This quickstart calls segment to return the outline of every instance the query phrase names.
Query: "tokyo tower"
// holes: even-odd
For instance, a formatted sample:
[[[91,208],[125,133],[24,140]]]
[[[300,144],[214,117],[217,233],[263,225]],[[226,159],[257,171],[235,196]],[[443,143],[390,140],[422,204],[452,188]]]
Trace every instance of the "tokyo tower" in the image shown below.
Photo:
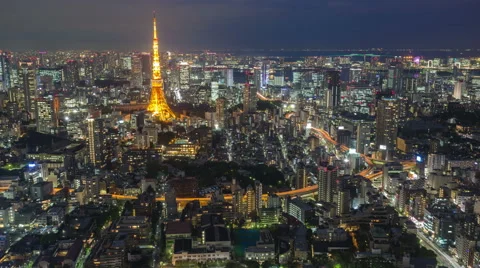
[[[150,101],[147,110],[157,117],[160,121],[164,122],[168,122],[175,119],[175,115],[168,105],[165,97],[163,85],[163,80],[161,74],[160,61],[158,47],[158,43],[156,27],[156,18],[154,12],[153,21],[153,46],[152,69],[151,90]]]

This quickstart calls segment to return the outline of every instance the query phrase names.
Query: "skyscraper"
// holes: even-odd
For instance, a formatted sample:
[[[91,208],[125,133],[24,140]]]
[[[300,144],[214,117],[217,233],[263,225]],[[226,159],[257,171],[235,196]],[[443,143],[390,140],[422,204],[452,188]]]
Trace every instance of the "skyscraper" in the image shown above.
[[[333,196],[335,188],[335,182],[338,176],[338,171],[336,167],[332,166],[327,166],[329,167],[320,167],[319,169],[318,184],[318,199],[319,201],[328,202],[333,202]]]
[[[35,101],[35,111],[36,127],[38,132],[45,133],[50,133],[51,128],[52,110],[49,102],[45,99],[41,98],[37,98]]]
[[[161,73],[159,52],[158,47],[158,42],[156,28],[156,19],[154,14],[153,21],[153,55],[151,87],[151,91],[150,102],[148,106],[148,111],[153,113],[160,121],[167,122],[175,119],[175,115],[168,105],[165,97],[164,90],[164,86],[162,77]]]
[[[307,172],[303,163],[301,163],[297,169],[296,180],[296,181],[295,185],[296,189],[301,189],[307,187]]]
[[[327,90],[326,94],[327,102],[327,109],[334,109],[334,108],[339,106],[340,104],[341,93],[340,82],[340,72],[336,71],[327,71],[326,76],[326,80]]]
[[[95,122],[94,118],[88,118],[87,121],[87,138],[89,157],[90,163],[94,163],[96,162],[95,145],[95,138],[94,140],[95,134]]]
[[[337,207],[336,212],[337,216],[341,216],[342,214],[346,214],[350,212],[350,193],[349,189],[340,188],[337,192],[337,196],[336,194],[337,199],[336,201]]]
[[[243,196],[244,194],[243,189],[236,189],[234,186],[232,190],[232,201],[234,218],[242,217],[243,211],[244,211],[243,206]]]
[[[8,90],[11,86],[10,79],[10,71],[11,67],[10,64],[10,60],[7,53],[5,52],[0,51],[0,90],[4,91]]]
[[[419,72],[421,71],[414,69],[410,69],[408,70],[404,70],[402,80],[402,84],[401,91],[397,93],[402,96],[409,97],[407,98],[413,99],[413,94],[417,93],[418,84]]]
[[[190,86],[190,65],[186,62],[180,62],[179,65],[179,88],[182,90],[188,90]]]
[[[134,55],[131,59],[131,87],[140,88],[141,88],[143,83],[142,64],[141,59],[138,55]]]
[[[260,210],[263,208],[263,204],[262,195],[263,194],[262,183],[259,181],[255,181],[255,209],[258,215],[260,214]]]
[[[234,84],[234,80],[233,69],[229,69],[231,68],[225,70],[225,83],[227,87],[233,87]]]
[[[226,104],[227,100],[225,98],[221,97],[216,100],[216,117],[218,128],[224,128],[226,119],[225,116],[226,108]]]
[[[256,93],[256,88],[248,83],[247,83],[244,88],[243,93],[243,112],[246,113],[254,113],[256,110],[256,106],[257,98]]]
[[[256,201],[255,192],[252,186],[250,184],[247,188],[246,193],[246,201],[247,201],[245,214],[247,215],[255,211],[256,207]]]
[[[37,97],[37,93],[36,86],[37,88],[36,73],[36,67],[32,61],[21,61],[19,64],[19,83],[23,91],[23,106],[24,110],[31,114],[29,116],[33,117],[35,113],[34,109],[35,105],[34,102]]]
[[[73,88],[77,85],[80,80],[79,69],[79,65],[77,61],[75,60],[69,60],[66,65],[65,68],[65,86],[69,88]]]
[[[393,151],[394,147],[396,143],[398,122],[398,103],[396,99],[382,99],[377,102],[376,123],[376,146],[380,149],[389,151]]]
[[[104,133],[104,124],[103,119],[90,117],[87,120],[87,134],[88,150],[90,163],[96,166],[102,165],[104,161],[103,157]]]
[[[456,99],[461,99],[466,89],[465,90],[466,86],[465,83],[463,79],[456,81],[455,84],[453,96]]]

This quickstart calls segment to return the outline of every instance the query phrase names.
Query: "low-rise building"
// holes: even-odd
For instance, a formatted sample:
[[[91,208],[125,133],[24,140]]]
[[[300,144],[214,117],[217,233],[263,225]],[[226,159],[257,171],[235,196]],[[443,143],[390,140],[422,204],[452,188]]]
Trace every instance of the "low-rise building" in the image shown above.
[[[53,186],[52,182],[38,182],[31,186],[30,193],[33,200],[45,200],[53,191]]]
[[[173,253],[172,258],[172,264],[175,265],[184,261],[192,261],[198,263],[206,263],[210,261],[215,261],[222,260],[227,261],[231,259],[230,252],[230,247],[217,247],[213,246],[197,247],[192,247],[192,239],[177,239],[175,241]]]

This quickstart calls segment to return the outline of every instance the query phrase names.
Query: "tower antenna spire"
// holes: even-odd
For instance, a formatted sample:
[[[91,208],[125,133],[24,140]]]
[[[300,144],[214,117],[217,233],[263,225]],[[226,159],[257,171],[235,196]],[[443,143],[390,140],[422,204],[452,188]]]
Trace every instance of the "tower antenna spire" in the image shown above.
[[[173,111],[169,107],[165,97],[163,85],[163,80],[161,74],[160,58],[159,53],[157,33],[156,22],[155,10],[153,13],[153,35],[152,58],[152,69],[151,90],[150,101],[147,110],[151,112],[160,119],[160,121],[166,122],[171,120],[175,118]]]

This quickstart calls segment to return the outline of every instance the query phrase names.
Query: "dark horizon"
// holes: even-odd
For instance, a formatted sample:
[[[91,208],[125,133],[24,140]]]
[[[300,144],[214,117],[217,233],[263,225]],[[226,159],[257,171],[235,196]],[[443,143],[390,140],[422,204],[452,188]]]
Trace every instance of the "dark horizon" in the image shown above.
[[[149,51],[152,27],[151,20],[153,9],[157,14],[160,50],[210,50],[259,48],[274,49],[285,49],[369,47],[399,48],[404,47],[423,48],[440,47],[471,48],[480,47],[480,32],[475,19],[480,2],[471,0],[441,0],[397,1],[369,0],[360,1],[344,0],[305,0],[301,2],[284,0],[255,1],[251,0],[205,0],[201,1],[189,0],[170,1],[164,0],[146,0],[135,2],[124,0],[85,1],[67,2],[59,0],[43,1],[6,1],[0,11],[0,24],[5,25],[0,42],[0,48],[14,51],[25,50],[130,50]]]

